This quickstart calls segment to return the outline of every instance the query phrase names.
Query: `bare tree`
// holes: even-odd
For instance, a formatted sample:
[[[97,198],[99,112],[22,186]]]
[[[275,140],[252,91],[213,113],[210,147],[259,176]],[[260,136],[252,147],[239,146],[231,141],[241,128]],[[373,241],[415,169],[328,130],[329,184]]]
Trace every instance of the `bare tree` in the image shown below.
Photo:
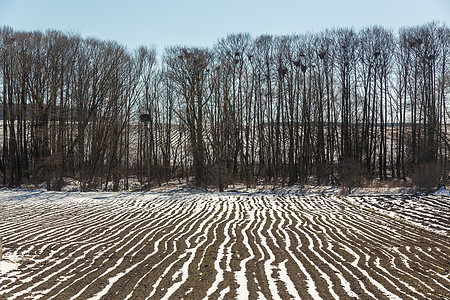
[[[204,49],[196,48],[174,47],[166,50],[165,59],[168,67],[167,74],[177,85],[177,90],[182,101],[181,106],[185,111],[183,120],[188,127],[193,161],[194,176],[197,185],[205,185],[206,181],[205,155],[204,130],[204,108],[209,99],[209,95],[207,87],[207,83],[209,76],[209,68],[212,58],[210,51]]]

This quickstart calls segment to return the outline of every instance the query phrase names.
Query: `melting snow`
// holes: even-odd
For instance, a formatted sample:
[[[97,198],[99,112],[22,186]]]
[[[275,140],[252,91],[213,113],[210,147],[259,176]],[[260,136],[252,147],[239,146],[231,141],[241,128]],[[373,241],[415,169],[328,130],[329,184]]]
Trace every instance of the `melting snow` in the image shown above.
[[[3,260],[0,260],[0,274],[4,274],[9,272],[18,268],[20,264],[21,258],[16,255],[8,253],[4,253],[3,256]]]
[[[433,193],[433,195],[438,196],[450,196],[450,191],[449,191],[443,186],[441,186],[437,191]]]

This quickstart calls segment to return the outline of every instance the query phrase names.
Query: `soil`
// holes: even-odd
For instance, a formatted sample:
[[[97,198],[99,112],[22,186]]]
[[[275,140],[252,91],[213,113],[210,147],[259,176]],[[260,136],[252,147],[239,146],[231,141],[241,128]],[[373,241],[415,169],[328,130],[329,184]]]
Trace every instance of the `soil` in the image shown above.
[[[394,297],[405,299],[444,299],[450,295],[450,240],[448,236],[449,199],[441,196],[340,197],[329,195],[283,195],[216,193],[193,194],[184,193],[91,193],[32,193],[27,195],[19,190],[0,197],[0,234],[3,238],[3,254],[22,258],[18,268],[0,276],[0,299],[146,299],[235,299],[243,296],[241,287],[246,287],[249,299],[293,299],[295,294],[304,299],[388,299]],[[240,271],[244,271],[245,283],[236,277]],[[420,208],[415,212],[414,203]],[[219,270],[223,279],[218,280]]]

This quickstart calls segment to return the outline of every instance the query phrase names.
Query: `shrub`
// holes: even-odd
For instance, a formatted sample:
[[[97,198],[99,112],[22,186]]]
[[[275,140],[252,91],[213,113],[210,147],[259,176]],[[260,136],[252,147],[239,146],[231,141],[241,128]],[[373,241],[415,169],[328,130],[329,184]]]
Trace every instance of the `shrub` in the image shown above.
[[[361,184],[361,182],[365,179],[366,175],[364,168],[358,160],[354,159],[345,159],[337,165],[337,177],[339,183],[344,186],[348,188],[350,193],[351,188]]]
[[[415,169],[411,177],[412,183],[419,189],[423,191],[430,191],[437,188],[441,181],[441,176],[442,172],[441,167],[438,163],[434,162],[432,163],[423,163],[418,165]]]

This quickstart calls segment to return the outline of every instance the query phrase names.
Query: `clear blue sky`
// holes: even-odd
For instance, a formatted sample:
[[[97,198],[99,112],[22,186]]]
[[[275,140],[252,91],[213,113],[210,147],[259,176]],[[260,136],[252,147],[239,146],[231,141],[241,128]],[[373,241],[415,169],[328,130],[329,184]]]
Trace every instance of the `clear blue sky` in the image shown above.
[[[280,35],[285,34],[315,32],[336,27],[352,27],[356,29],[372,25],[381,25],[387,28],[397,29],[404,26],[419,25],[435,20],[450,25],[450,0],[274,0],[270,1],[262,0],[147,0],[70,0],[0,0],[0,26],[7,25],[17,30],[34,30],[57,29],[66,32],[75,32],[84,37],[91,36],[107,40],[114,40],[125,45],[131,50],[141,45],[156,46],[158,52],[162,52],[165,46],[177,45],[196,46],[212,46],[219,39],[230,33],[248,32],[255,36],[267,33]]]

